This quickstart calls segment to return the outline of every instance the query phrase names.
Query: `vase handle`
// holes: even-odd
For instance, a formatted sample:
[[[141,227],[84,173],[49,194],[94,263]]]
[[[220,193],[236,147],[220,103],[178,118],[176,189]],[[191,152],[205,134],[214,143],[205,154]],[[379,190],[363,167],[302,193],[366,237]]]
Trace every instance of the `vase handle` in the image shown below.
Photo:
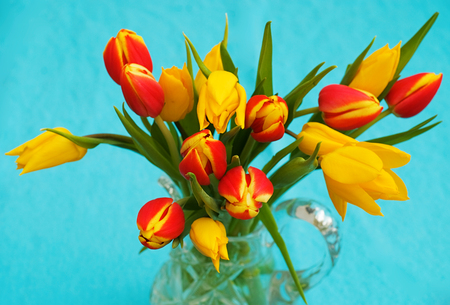
[[[336,263],[340,252],[342,235],[339,229],[339,223],[335,218],[327,207],[313,200],[300,198],[285,201],[279,204],[271,206],[277,220],[280,232],[286,242],[294,251],[289,252],[304,290],[309,289],[318,284],[324,277],[328,275]],[[287,270],[275,270],[272,275],[270,289],[270,304],[292,304],[299,296],[297,290],[290,274]],[[313,256],[321,258],[308,266],[295,267],[296,259],[296,255],[305,248],[305,241],[311,236],[315,235],[308,227],[303,224],[310,223],[318,230],[325,241],[326,247],[323,247],[322,241],[319,254]]]

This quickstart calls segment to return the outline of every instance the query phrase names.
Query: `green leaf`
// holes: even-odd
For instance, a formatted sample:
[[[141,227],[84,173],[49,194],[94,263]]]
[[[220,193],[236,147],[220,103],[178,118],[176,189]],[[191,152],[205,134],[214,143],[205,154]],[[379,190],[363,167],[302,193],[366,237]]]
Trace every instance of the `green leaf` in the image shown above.
[[[348,86],[351,83],[355,76],[359,68],[367,53],[373,44],[375,40],[376,37],[374,37],[370,44],[366,47],[366,48],[356,59],[352,64],[347,67],[347,70],[340,84]]]
[[[227,169],[227,171],[231,170],[233,168],[237,167],[241,165],[239,156],[238,155],[234,155],[231,160],[230,164],[228,164]]]
[[[114,107],[117,114],[122,123],[126,129],[133,139],[137,148],[141,154],[145,156],[152,164],[158,167],[164,171],[174,181],[179,181],[183,178],[177,169],[175,169],[171,161],[167,159],[168,155],[164,153],[164,149],[152,138],[139,127],[131,118],[123,106],[124,115],[115,107]]]
[[[237,72],[237,70],[226,48],[222,42],[220,45],[220,54],[224,70],[229,72],[233,73]],[[237,78],[237,73],[235,74]]]
[[[316,147],[312,155],[306,160],[300,157],[293,158],[282,166],[270,177],[270,181],[271,181],[275,189],[279,189],[290,186],[296,183],[300,180],[306,175],[316,169],[318,165],[317,156],[320,146],[321,142],[319,142]]]
[[[222,42],[225,48],[227,48],[228,36],[228,17],[226,13],[225,15],[226,21],[225,26],[223,42]]]
[[[297,148],[303,137],[296,140],[292,143],[274,155],[270,161],[263,167],[262,171],[267,175],[274,166],[286,156],[290,153],[296,148]]]
[[[132,138],[124,136],[112,134],[100,134],[87,136],[83,137],[77,136],[49,128],[42,129],[43,130],[55,133],[64,137],[76,144],[77,145],[89,149],[95,148],[98,144],[107,144],[127,149],[134,151],[139,153],[133,142]]]
[[[220,135],[220,141],[225,145],[227,145],[228,142],[232,142],[232,140],[236,137],[238,133],[241,129],[241,127],[239,126],[235,126],[235,127],[231,129],[231,130]]]
[[[258,215],[258,219],[262,221],[262,222],[269,232],[280,251],[286,263],[290,273],[293,279],[298,291],[302,297],[305,303],[307,303],[306,299],[304,295],[303,290],[296,271],[291,260],[285,243],[279,231],[274,217],[270,208],[268,204],[263,204],[260,210]]]
[[[162,132],[157,124],[153,124],[151,130],[151,137],[163,147],[166,153],[170,155],[170,152],[169,147]]]
[[[257,88],[261,81],[265,78],[267,78],[263,84],[263,89],[261,94],[268,96],[273,96],[272,71],[272,48],[271,25],[270,21],[266,23],[264,32],[262,45],[260,54],[258,67],[255,88]]]
[[[419,30],[410,40],[401,47],[400,58],[395,75],[395,76],[399,76],[404,67],[405,67],[414,54],[417,49],[424,38],[434,23],[440,13],[436,12]]]
[[[191,188],[194,195],[200,207],[205,207],[206,211],[210,217],[216,220],[218,215],[219,212],[220,214],[220,203],[206,193],[198,182],[194,173],[189,172],[188,174],[190,178]],[[210,213],[211,211],[216,213]]]
[[[204,209],[200,209],[198,210],[193,211],[187,210],[183,210],[185,217],[185,226],[183,231],[180,236],[176,238],[179,244],[180,243],[181,243],[184,238],[189,234],[191,227],[192,223],[199,218],[201,218],[207,216],[207,214]],[[175,247],[178,245],[177,243]]]
[[[290,124],[295,116],[295,113],[298,108],[301,104],[304,98],[320,81],[325,76],[331,71],[337,67],[335,66],[330,66],[306,82],[299,86],[297,90],[298,90],[296,97],[296,99],[294,103],[288,104],[289,114],[288,119],[285,125],[286,129]]]
[[[377,143],[381,143],[389,145],[393,145],[401,143],[407,141],[424,133],[430,130],[442,122],[440,121],[435,123],[429,126],[421,128],[433,120],[436,116],[431,117],[433,118],[428,119],[423,122],[404,132],[399,133],[388,136],[378,138],[366,141],[368,142]]]
[[[284,99],[289,107],[290,105],[294,105],[295,102],[302,89],[302,85],[313,78],[317,73],[321,67],[326,63],[322,62],[309,72],[299,84],[290,92],[284,97]]]
[[[147,247],[143,246],[139,252],[138,254],[140,254],[144,252],[144,251],[148,249]]]
[[[201,59],[198,53],[193,45],[187,36],[183,33],[183,34],[189,45],[191,49],[195,60],[199,68],[202,72],[207,79],[211,73],[211,72],[206,66]]]
[[[255,89],[252,95],[252,97],[256,95],[262,95],[264,91],[263,90],[263,86],[265,82],[266,78],[264,78],[259,82],[261,83],[257,84]]]

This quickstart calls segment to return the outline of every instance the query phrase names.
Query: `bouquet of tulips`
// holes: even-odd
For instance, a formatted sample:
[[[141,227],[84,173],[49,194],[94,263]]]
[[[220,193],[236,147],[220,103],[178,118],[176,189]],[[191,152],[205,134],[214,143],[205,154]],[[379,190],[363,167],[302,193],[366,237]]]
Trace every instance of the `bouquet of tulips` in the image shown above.
[[[303,99],[335,66],[331,66],[321,71],[323,62],[313,69],[283,98],[274,93],[272,82],[272,42],[270,21],[265,27],[254,88],[244,88],[239,82],[238,70],[227,49],[228,23],[222,40],[202,60],[191,41],[185,36],[187,63],[181,67],[163,68],[159,81],[152,75],[153,63],[143,38],[132,31],[123,29],[107,43],[103,55],[106,69],[111,77],[121,87],[127,106],[141,118],[142,124],[137,124],[129,114],[125,106],[115,111],[129,135],[103,134],[76,136],[63,128],[45,129],[44,133],[7,153],[19,156],[16,162],[22,174],[78,160],[99,144],[109,144],[138,153],[167,174],[182,194],[179,198],[159,198],[150,200],[140,210],[137,217],[139,240],[146,249],[158,249],[172,243],[172,247],[183,246],[183,240],[188,234],[198,252],[210,258],[218,273],[221,259],[229,260],[227,249],[228,237],[248,234],[256,228],[259,221],[266,227],[284,258],[298,290],[303,297],[302,289],[270,208],[273,203],[289,189],[314,170],[322,169],[330,199],[343,220],[349,202],[372,215],[383,215],[376,200],[408,200],[407,187],[392,169],[406,165],[410,159],[410,155],[392,146],[417,136],[436,126],[439,122],[429,125],[433,117],[403,132],[363,142],[355,139],[371,126],[391,113],[400,118],[415,116],[429,104],[440,86],[443,74],[421,73],[403,78],[399,76],[438,16],[436,12],[406,44],[399,43],[391,49],[387,45],[368,55],[373,42],[347,67],[340,84],[325,85],[320,91],[317,108],[300,109]],[[261,168],[251,166],[252,162],[273,142],[285,137],[292,137],[289,145],[280,150]],[[294,120],[306,116],[307,120],[301,131],[292,131],[288,128]],[[194,78],[192,55],[199,69]],[[380,103],[384,98],[387,104],[386,111]]]

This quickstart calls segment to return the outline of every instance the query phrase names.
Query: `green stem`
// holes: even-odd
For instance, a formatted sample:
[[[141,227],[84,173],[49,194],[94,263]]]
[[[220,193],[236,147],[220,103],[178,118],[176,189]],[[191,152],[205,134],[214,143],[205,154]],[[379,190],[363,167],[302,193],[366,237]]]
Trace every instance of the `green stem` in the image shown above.
[[[309,114],[311,114],[319,112],[319,107],[311,107],[313,108],[302,109],[304,110],[296,111],[294,114],[294,118],[295,118]]]
[[[241,165],[246,169],[247,161],[249,158],[254,146],[256,142],[250,135],[244,147],[240,156]]]
[[[150,123],[149,122],[147,117],[141,117],[141,120],[148,131],[149,132],[151,133],[151,128],[152,128]]]
[[[286,128],[285,133],[291,136],[296,139],[297,139],[297,135],[293,132],[288,129],[287,130]]]
[[[189,137],[188,136],[188,135],[178,120],[176,123],[175,121],[175,124],[182,137],[183,141],[184,140]]]
[[[105,133],[98,133],[100,134],[95,134],[85,135],[84,137],[94,138],[107,139],[119,140],[120,141],[132,144],[134,143],[131,137],[121,135]]]
[[[367,124],[361,127],[348,135],[349,136],[353,138],[357,138],[359,136],[368,129],[376,123],[388,115],[392,113],[392,110],[388,108],[388,109],[383,112],[374,119],[374,120]]]

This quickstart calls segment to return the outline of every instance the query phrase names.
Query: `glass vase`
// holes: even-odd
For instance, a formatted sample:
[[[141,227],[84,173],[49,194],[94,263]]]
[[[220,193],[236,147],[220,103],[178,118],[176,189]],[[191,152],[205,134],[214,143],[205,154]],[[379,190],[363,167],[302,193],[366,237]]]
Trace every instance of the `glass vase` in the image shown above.
[[[156,305],[193,304],[256,304],[260,305],[285,304],[294,304],[299,297],[295,285],[278,249],[265,228],[261,226],[250,234],[238,237],[229,237],[228,250],[230,261],[220,260],[220,274],[215,269],[210,258],[199,253],[192,244],[189,238],[185,239],[184,248],[178,247],[171,251],[170,258],[161,268],[151,289],[150,303]],[[290,256],[305,291],[316,285],[331,271],[339,256],[341,236],[339,229],[339,223],[326,207],[313,200],[303,199],[293,199],[271,206],[279,228],[289,250]],[[172,189],[170,194],[177,196]]]

